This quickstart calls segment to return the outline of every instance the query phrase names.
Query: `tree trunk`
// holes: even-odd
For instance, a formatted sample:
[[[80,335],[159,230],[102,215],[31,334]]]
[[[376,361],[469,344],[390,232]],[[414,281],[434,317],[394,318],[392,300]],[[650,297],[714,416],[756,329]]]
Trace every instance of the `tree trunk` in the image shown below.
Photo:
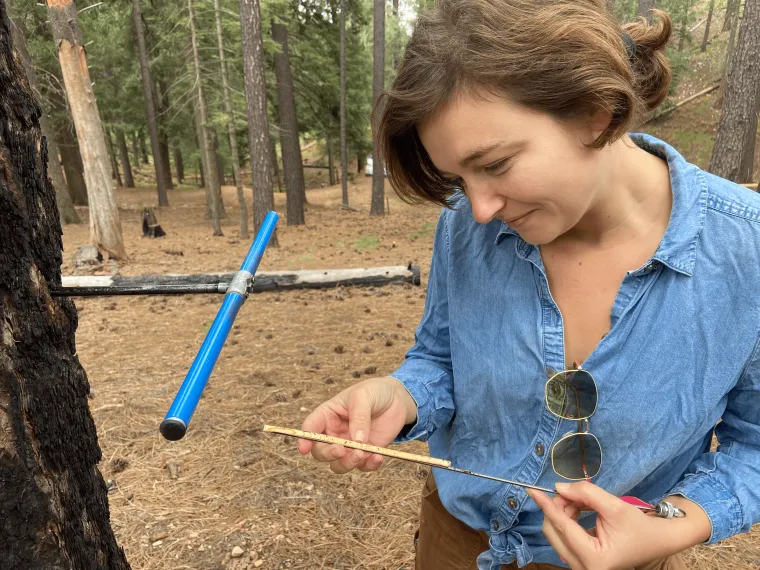
[[[710,0],[709,8],[707,17],[703,39],[700,49],[701,52],[705,52],[709,41],[709,37],[712,19],[713,17],[715,0]]]
[[[278,145],[274,136],[270,136],[270,143],[272,166],[273,170],[277,184],[278,192],[282,192],[282,185],[280,177],[280,171],[278,158],[276,145]]]
[[[374,24],[373,47],[373,105],[384,90],[385,56],[385,0],[373,0],[374,4],[373,18]],[[373,147],[373,170],[372,193],[370,215],[384,215],[384,168],[376,147]]]
[[[182,184],[184,180],[184,168],[182,154],[181,149],[178,145],[175,146],[173,151],[177,176],[178,184]]]
[[[227,72],[223,42],[220,1],[214,0],[217,34],[224,100],[227,117],[227,125],[234,180],[236,188],[240,212],[240,239],[249,239],[247,206],[245,200],[240,169],[240,161],[236,138],[234,114]]]
[[[44,109],[40,117],[40,123],[42,134],[47,144],[47,173],[50,177],[54,187],[59,215],[62,224],[82,223],[75,209],[65,181],[61,164],[58,155],[58,146],[53,135],[47,112]],[[41,107],[41,102],[35,70],[22,31],[14,22],[10,22],[14,46],[19,54],[33,93]]]
[[[651,15],[650,10],[656,7],[657,3],[656,0],[638,0],[637,11],[637,15],[645,18],[651,22]]]
[[[73,202],[75,205],[88,206],[87,190],[84,178],[82,161],[77,142],[71,130],[74,125],[64,125],[59,134],[61,162],[65,173],[67,186]]]
[[[732,30],[736,21],[735,15],[738,14],[739,8],[740,0],[727,0],[726,8],[723,25],[721,33]]]
[[[247,106],[248,127],[253,193],[253,232],[257,232],[268,212],[274,210],[269,135],[265,73],[265,59],[263,45],[260,6],[260,0],[239,0],[245,87]],[[270,246],[278,247],[276,231],[271,237]]]
[[[199,186],[201,187],[205,187],[205,181],[203,167],[203,161],[200,157],[199,160],[198,164],[199,178]]]
[[[132,12],[141,72],[141,79],[145,103],[147,125],[151,143],[158,197],[159,206],[169,206],[166,182],[166,176],[159,146],[159,137],[156,113],[156,101],[149,63],[145,34],[144,24],[141,12],[140,0],[132,0],[133,11]],[[145,153],[144,138],[140,137],[144,154]],[[145,163],[148,162],[146,156]]]
[[[686,0],[683,5],[683,10],[681,20],[681,24],[679,32],[679,36],[678,51],[682,52],[685,46],[686,40],[689,35],[688,28],[688,21],[689,11],[691,7],[691,0]]]
[[[117,188],[119,187],[123,187],[123,182],[121,178],[112,137],[110,129],[106,129],[105,133],[107,140],[109,158],[110,160],[113,178],[115,179]]]
[[[156,109],[159,137],[159,148],[163,164],[162,166],[164,173],[166,188],[170,190],[174,188],[172,179],[168,135],[164,123],[163,113],[169,108],[169,96],[167,84],[163,79],[159,79],[156,85],[157,92],[156,103]]]
[[[124,132],[120,127],[116,132],[117,140],[122,168],[124,172],[124,186],[128,188],[134,188],[135,186],[130,164],[129,153]]]
[[[339,55],[340,77],[340,152],[341,174],[342,204],[346,206],[349,205],[347,167],[348,156],[347,151],[346,124],[346,106],[347,102],[346,85],[346,37],[345,39],[346,27],[345,0],[340,0],[340,51]]]
[[[760,5],[756,2],[747,2],[733,59],[709,170],[717,175],[739,183],[750,182],[753,169],[755,142],[757,127],[758,96],[760,88]]]
[[[88,195],[90,219],[90,239],[104,257],[126,258],[115,192],[109,172],[108,157],[104,132],[96,100],[93,91],[75,5],[71,0],[47,0],[48,11],[70,108],[75,124],[84,166],[84,172]]]
[[[97,467],[101,457],[95,425],[88,408],[89,383],[76,354],[74,335],[78,316],[74,304],[69,298],[52,299],[48,287],[61,283],[62,241],[53,188],[44,171],[46,147],[36,118],[41,114],[20,64],[14,57],[9,20],[4,2],[0,2],[0,66],[5,80],[0,81],[0,107],[4,110],[0,127],[0,154],[3,158],[0,179],[0,241],[4,264],[0,273],[0,367],[0,566],[4,570],[53,570],[73,568],[80,570],[129,570],[129,565],[111,530],[106,486]]]
[[[140,147],[142,156],[142,162],[145,166],[149,164],[149,160],[147,150],[145,143],[144,135],[141,130],[139,139],[140,143]]]
[[[735,10],[732,16],[732,24],[730,28],[730,33],[728,43],[726,50],[725,60],[721,82],[720,92],[714,103],[714,108],[718,108],[722,107],[727,87],[728,78],[732,68],[735,46],[735,39],[738,27],[738,23],[740,7],[740,3],[735,3]]]
[[[209,136],[205,97],[201,81],[200,64],[195,27],[195,21],[192,0],[187,0],[191,37],[191,41],[195,71],[196,92],[198,111],[198,117],[200,125],[200,137],[201,151],[206,157],[205,163],[206,171],[205,177],[207,194],[210,198],[211,210],[211,219],[214,236],[223,236],[220,221],[220,216],[215,185],[218,180],[218,176],[216,172],[216,162],[213,152],[212,142]]]
[[[285,184],[287,195],[287,225],[301,225],[305,223],[304,207],[305,187],[301,154],[299,132],[295,107],[293,82],[290,65],[288,47],[288,34],[285,25],[272,21],[272,38],[278,44],[279,49],[274,55],[274,62],[279,104],[280,141],[282,153]]]
[[[140,150],[138,141],[139,133],[138,131],[137,133],[133,133],[132,138],[132,148],[134,160],[135,167],[139,169],[140,163]]]
[[[329,183],[331,187],[336,184],[335,177],[334,168],[333,149],[332,138],[329,132],[326,135],[327,145],[328,161],[329,179]]]
[[[365,162],[364,157],[361,153],[357,153],[357,174],[360,174],[364,171],[365,167]]]

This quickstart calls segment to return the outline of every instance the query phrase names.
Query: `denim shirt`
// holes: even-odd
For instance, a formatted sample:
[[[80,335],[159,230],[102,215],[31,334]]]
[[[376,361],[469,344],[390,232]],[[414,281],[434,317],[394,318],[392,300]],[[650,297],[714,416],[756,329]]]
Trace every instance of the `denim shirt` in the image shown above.
[[[598,406],[588,425],[604,450],[601,471],[592,481],[616,496],[633,495],[651,503],[676,493],[700,505],[710,518],[710,544],[748,530],[760,517],[760,196],[752,191],[698,169],[667,144],[649,135],[630,135],[638,146],[668,161],[673,198],[670,222],[656,252],[643,266],[629,268],[612,306],[610,330],[583,364],[598,384]],[[547,371],[565,369],[562,315],[550,292],[539,249],[525,242],[506,222],[476,223],[465,199],[454,209],[443,209],[437,226],[424,315],[415,333],[415,343],[392,376],[401,380],[418,405],[417,422],[396,441],[427,440],[431,456],[450,460],[455,467],[552,488],[560,479],[551,468],[550,448],[558,439],[577,430],[577,422],[557,418],[546,408],[544,394]],[[450,513],[471,527],[489,532],[490,548],[477,559],[481,570],[516,561],[521,568],[533,561],[564,566],[542,532],[543,514],[521,488],[435,468],[434,474],[441,501]],[[710,452],[713,432],[720,443],[716,452]],[[594,525],[594,514],[580,521],[588,528]]]

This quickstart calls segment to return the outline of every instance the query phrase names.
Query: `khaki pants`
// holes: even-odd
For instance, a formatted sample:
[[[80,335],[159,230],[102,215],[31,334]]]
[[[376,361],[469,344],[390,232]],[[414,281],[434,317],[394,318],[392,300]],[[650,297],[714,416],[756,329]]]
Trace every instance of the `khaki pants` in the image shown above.
[[[415,538],[416,557],[415,562],[415,570],[477,570],[476,560],[479,554],[488,549],[488,537],[485,532],[472,529],[448,513],[440,501],[432,472],[428,477],[422,495],[422,502],[420,518],[420,527]],[[666,559],[654,561],[638,567],[632,570],[688,570],[679,556],[675,555]],[[549,564],[532,563],[525,567],[528,570],[562,570],[561,567]],[[502,570],[519,570],[516,562],[509,565],[502,565]]]

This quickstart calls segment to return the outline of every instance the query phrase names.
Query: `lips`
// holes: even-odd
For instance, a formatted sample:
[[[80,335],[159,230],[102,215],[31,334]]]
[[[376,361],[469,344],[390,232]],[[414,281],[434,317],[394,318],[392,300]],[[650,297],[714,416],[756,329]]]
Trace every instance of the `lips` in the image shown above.
[[[512,218],[506,221],[507,224],[512,224],[519,221],[534,211],[534,210],[527,212],[518,216]]]

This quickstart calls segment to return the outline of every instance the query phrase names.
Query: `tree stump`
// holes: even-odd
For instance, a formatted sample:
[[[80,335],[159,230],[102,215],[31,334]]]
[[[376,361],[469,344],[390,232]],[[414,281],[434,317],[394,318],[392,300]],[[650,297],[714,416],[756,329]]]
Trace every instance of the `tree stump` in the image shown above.
[[[144,207],[142,215],[142,225],[143,237],[157,238],[165,236],[166,232],[161,227],[158,223],[153,208],[151,207]]]

